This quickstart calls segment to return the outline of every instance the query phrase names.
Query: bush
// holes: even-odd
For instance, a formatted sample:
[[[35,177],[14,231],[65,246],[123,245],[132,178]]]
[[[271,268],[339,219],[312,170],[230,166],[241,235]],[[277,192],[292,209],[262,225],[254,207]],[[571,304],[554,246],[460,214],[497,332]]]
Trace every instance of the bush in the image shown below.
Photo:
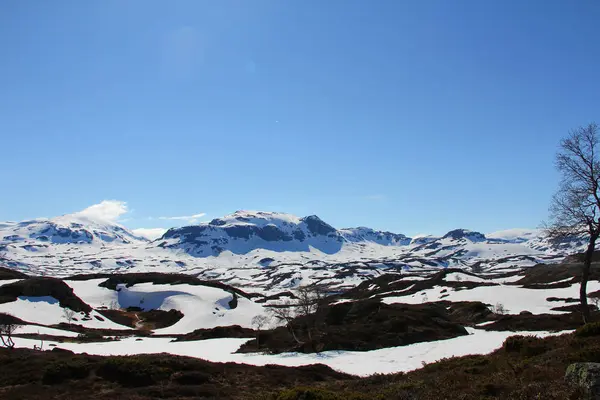
[[[183,372],[177,373],[173,375],[173,380],[181,385],[198,385],[206,383],[210,380],[210,374],[199,371],[187,371]]]
[[[380,396],[371,395],[367,396],[360,393],[334,392],[318,388],[307,388],[299,387],[286,390],[279,393],[275,398],[277,400],[359,400],[376,399]]]
[[[42,377],[42,383],[48,385],[59,384],[67,380],[78,380],[87,378],[91,369],[90,365],[85,360],[70,360],[68,361],[57,361],[47,366]]]
[[[139,357],[124,357],[122,358],[114,358],[106,359],[100,366],[97,371],[97,375],[109,381],[117,382],[122,385],[131,387],[148,386],[152,385],[170,376],[169,370],[153,365],[151,360]]]
[[[87,332],[80,333],[77,337],[78,340],[87,342],[90,341],[100,341],[104,339],[102,332],[92,331],[85,331]]]
[[[589,323],[582,326],[576,330],[575,335],[575,336],[579,337],[583,337],[596,336],[600,335],[600,322],[595,322],[593,323]]]
[[[503,344],[504,351],[508,353],[518,353],[525,357],[530,357],[542,354],[550,350],[550,348],[547,343],[543,339],[531,336],[524,336],[518,335],[514,336],[508,337]]]
[[[596,347],[586,348],[578,350],[569,355],[569,362],[592,362],[596,363],[600,361],[600,347]]]

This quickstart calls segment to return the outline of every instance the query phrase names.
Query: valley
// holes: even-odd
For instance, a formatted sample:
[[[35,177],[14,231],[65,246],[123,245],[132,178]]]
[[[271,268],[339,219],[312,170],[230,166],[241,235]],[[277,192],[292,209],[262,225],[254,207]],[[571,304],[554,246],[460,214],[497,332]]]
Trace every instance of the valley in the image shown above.
[[[88,357],[124,357],[151,354],[192,357],[212,363],[235,363],[246,368],[283,367],[306,368],[318,364],[338,381],[345,379],[368,379],[375,374],[407,374],[444,359],[487,354],[505,346],[510,337],[550,338],[570,334],[582,324],[577,301],[580,277],[580,264],[575,254],[583,249],[580,237],[558,242],[546,239],[541,231],[517,230],[486,235],[458,228],[440,237],[412,237],[364,228],[337,230],[316,217],[298,218],[287,214],[260,212],[238,212],[208,223],[170,230],[154,241],[139,237],[120,225],[83,220],[77,215],[3,225],[0,246],[0,316],[13,322],[14,352],[36,349]],[[593,315],[600,313],[595,305],[600,297],[600,266],[594,263],[588,289]],[[301,311],[301,288],[315,288],[308,312]],[[58,385],[70,385],[71,376]]]

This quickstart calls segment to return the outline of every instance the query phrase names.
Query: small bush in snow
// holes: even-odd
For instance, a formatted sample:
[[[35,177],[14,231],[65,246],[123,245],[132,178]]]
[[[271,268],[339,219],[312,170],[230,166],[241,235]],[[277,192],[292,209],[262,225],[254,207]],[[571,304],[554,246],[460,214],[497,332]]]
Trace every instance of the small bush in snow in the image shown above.
[[[500,315],[504,315],[507,314],[507,310],[506,309],[502,303],[497,303],[496,305],[491,307],[491,311],[496,314]]]

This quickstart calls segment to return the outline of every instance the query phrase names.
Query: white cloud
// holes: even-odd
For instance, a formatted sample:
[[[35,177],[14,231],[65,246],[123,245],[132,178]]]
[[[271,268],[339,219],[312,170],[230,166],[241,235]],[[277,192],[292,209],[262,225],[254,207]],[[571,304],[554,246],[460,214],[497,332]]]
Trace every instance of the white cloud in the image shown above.
[[[82,216],[94,220],[106,221],[111,222],[116,222],[119,218],[121,216],[129,212],[129,210],[126,202],[115,200],[104,200],[98,204],[93,205],[81,211],[75,213],[75,215]]]
[[[200,213],[196,214],[187,216],[178,216],[164,217],[160,217],[157,219],[164,220],[174,220],[185,221],[191,224],[197,223],[199,219],[206,215],[206,213]]]
[[[141,236],[150,240],[154,240],[159,238],[168,230],[164,228],[139,228],[137,229],[133,229],[132,231],[135,235],[140,236]]]

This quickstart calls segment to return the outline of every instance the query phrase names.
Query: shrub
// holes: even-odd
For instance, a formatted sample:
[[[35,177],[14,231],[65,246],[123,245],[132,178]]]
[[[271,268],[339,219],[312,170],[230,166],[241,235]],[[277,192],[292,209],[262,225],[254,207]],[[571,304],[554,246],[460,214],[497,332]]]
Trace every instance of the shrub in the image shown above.
[[[104,337],[102,333],[97,331],[85,331],[87,332],[80,333],[77,337],[78,340],[83,341],[100,341],[104,339]]]
[[[582,326],[576,330],[575,335],[578,337],[583,337],[596,336],[600,335],[600,322],[596,322],[592,323],[589,323]]]
[[[585,348],[576,351],[569,355],[569,362],[600,362],[600,347],[595,346],[597,347]]]
[[[42,379],[42,383],[48,385],[59,384],[67,380],[78,380],[87,378],[91,369],[90,365],[85,360],[71,360],[67,361],[58,361],[48,365],[44,371]]]
[[[500,315],[504,315],[507,314],[507,310],[506,309],[502,303],[497,303],[496,305],[491,307],[491,311],[496,314]]]
[[[199,371],[187,371],[183,372],[177,373],[173,375],[173,380],[181,385],[198,385],[206,383],[210,380],[210,374]]]
[[[325,389],[306,387],[297,387],[280,392],[275,398],[277,400],[359,400],[376,399],[380,397],[372,395],[367,396],[360,393],[338,392],[333,392]]]
[[[550,350],[550,348],[545,340],[532,336],[524,336],[518,335],[509,337],[504,341],[503,346],[504,351],[508,353],[518,353],[525,357],[530,357],[542,354]]]
[[[135,387],[152,385],[170,376],[169,370],[153,365],[150,359],[138,357],[125,357],[121,358],[114,358],[106,359],[100,366],[97,371],[97,375],[109,381],[117,382],[121,385]]]

